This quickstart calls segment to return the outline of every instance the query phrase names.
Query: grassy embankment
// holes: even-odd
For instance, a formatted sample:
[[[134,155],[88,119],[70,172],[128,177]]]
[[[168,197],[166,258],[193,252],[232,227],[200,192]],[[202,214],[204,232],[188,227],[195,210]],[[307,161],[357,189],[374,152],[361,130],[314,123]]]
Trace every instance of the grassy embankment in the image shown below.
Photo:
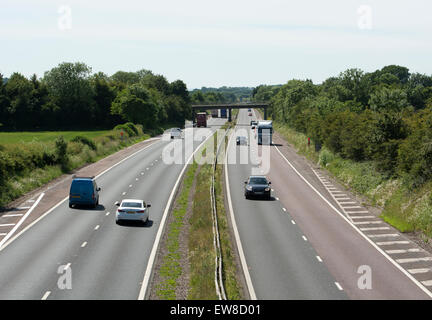
[[[304,135],[284,125],[274,122],[275,130],[280,133],[283,137],[297,149],[300,154],[304,155],[309,159],[319,164],[333,175],[338,181],[358,194],[365,197],[371,205],[377,206],[382,208],[381,218],[402,232],[421,231],[423,240],[427,243],[432,237],[432,183],[429,183],[416,190],[408,190],[401,179],[388,179],[376,170],[374,163],[370,162],[356,162],[344,159],[339,156],[334,154],[324,147],[320,152],[315,152],[312,140],[311,147],[307,148],[307,137]]]
[[[94,131],[39,132],[0,132],[0,207],[37,188],[62,175],[87,164],[95,162],[121,149],[149,138],[149,134],[144,134],[141,126],[136,126],[134,134],[125,132],[122,140],[120,130]]]
[[[173,209],[173,219],[167,227],[167,241],[166,246],[167,252],[162,259],[162,266],[158,272],[162,280],[156,286],[156,293],[160,299],[176,299],[177,282],[184,269],[180,263],[181,256],[179,243],[180,233],[185,229],[185,222],[189,225],[188,249],[189,265],[189,278],[188,299],[217,299],[214,278],[215,263],[214,254],[210,190],[212,173],[213,169],[211,164],[198,165],[195,161],[187,170],[180,192]],[[215,182],[216,202],[221,245],[222,249],[224,285],[228,299],[233,300],[242,298],[237,278],[237,267],[231,242],[224,201],[222,164],[217,165]],[[189,205],[192,213],[188,222],[184,218]],[[191,204],[186,203],[190,196],[194,199]],[[194,194],[190,195],[191,189],[195,182]],[[213,141],[216,148],[216,134]],[[206,143],[201,152],[210,144]]]

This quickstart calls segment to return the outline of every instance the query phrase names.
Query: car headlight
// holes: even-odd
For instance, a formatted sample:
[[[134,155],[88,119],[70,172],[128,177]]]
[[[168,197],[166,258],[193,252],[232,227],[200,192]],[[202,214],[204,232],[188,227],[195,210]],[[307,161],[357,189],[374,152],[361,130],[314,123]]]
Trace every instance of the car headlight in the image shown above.
[[[252,191],[252,186],[248,186],[250,185],[246,186],[246,190],[251,191]]]
[[[265,189],[266,192],[270,191],[270,188],[268,187],[266,188]]]

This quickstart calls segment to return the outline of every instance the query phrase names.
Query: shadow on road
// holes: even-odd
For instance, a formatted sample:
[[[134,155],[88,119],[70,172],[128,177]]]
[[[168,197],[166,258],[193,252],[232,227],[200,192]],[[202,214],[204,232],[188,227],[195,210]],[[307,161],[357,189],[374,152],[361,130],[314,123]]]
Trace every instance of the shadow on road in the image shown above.
[[[125,220],[117,222],[117,225],[124,227],[134,227],[145,228],[149,228],[153,226],[153,221],[149,219],[147,222],[137,221],[129,220]]]
[[[272,196],[271,195],[270,199],[262,197],[250,197],[247,199],[245,200],[258,201],[276,201],[276,198]]]
[[[100,204],[95,208],[91,207],[93,206],[85,205],[72,205],[74,206],[70,209],[82,210],[87,211],[89,210],[94,211],[105,211],[106,208],[102,205]]]

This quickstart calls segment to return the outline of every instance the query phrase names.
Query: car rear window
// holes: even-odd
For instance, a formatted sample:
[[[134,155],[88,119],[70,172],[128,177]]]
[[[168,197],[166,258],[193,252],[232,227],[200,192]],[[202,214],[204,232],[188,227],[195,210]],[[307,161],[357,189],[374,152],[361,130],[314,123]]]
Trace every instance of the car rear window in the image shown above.
[[[123,207],[136,208],[142,208],[142,204],[137,202],[123,202],[121,206]]]
[[[248,183],[253,184],[267,184],[267,182],[266,178],[250,178],[250,182]]]
[[[87,192],[90,190],[92,190],[93,186],[92,181],[73,181],[72,184],[71,188],[71,192],[76,193],[80,193]]]

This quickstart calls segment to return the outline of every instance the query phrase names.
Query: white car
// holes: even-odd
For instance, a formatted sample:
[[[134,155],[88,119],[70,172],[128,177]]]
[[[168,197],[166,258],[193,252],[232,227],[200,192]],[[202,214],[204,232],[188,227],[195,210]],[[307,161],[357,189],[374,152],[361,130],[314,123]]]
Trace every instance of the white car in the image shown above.
[[[143,200],[133,199],[123,199],[121,203],[117,202],[115,204],[119,207],[116,211],[116,223],[125,220],[130,220],[141,221],[145,223],[149,220],[149,209],[151,206],[150,204],[146,204]]]
[[[182,134],[182,130],[179,128],[173,128],[170,133],[171,139],[173,139],[177,137],[177,138],[181,138]]]

